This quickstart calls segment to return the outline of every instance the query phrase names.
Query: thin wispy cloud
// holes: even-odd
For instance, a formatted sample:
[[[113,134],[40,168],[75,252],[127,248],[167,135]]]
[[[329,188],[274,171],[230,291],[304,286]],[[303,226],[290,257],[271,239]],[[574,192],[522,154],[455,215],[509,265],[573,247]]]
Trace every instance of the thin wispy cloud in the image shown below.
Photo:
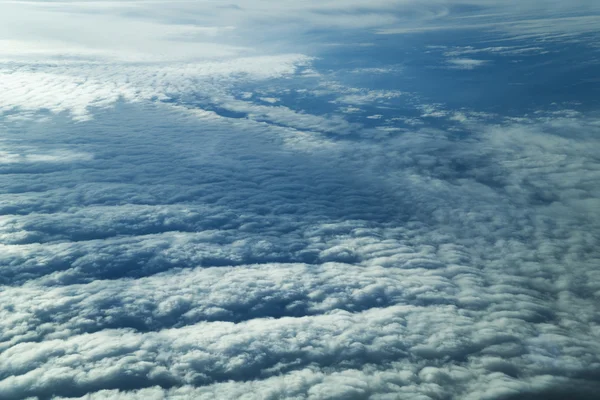
[[[466,58],[452,58],[447,61],[451,68],[471,70],[480,67],[484,66],[489,61],[483,60],[474,59]]]

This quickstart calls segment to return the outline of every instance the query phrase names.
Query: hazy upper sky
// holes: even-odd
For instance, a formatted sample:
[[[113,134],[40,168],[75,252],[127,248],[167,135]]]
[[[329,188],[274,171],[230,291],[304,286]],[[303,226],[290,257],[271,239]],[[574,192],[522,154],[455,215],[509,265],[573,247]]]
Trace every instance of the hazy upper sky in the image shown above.
[[[595,1],[481,0],[256,0],[0,1],[0,400],[143,399],[595,400],[600,392],[600,5]]]

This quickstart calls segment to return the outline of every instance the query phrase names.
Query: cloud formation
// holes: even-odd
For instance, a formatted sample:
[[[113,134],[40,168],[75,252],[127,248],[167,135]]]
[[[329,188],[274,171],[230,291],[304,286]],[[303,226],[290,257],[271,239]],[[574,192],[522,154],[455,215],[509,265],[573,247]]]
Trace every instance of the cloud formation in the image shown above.
[[[557,43],[580,41],[597,28],[572,29],[571,18],[590,4],[581,1],[566,11],[558,5],[537,22],[521,23],[509,46],[491,18],[478,32],[497,35],[498,46],[431,35],[440,21],[479,20],[514,3],[486,1],[474,8],[445,1],[272,2],[249,0],[222,6],[200,2],[4,2],[0,23],[0,399],[303,399],[592,399],[600,390],[600,271],[600,200],[599,119],[594,104],[549,104],[542,95],[525,107],[484,109],[476,99],[458,109],[423,94],[430,85],[442,87],[449,80],[480,84],[484,93],[491,82],[477,79],[478,71],[496,72],[496,56],[512,62],[525,57],[550,57],[564,50]],[[349,53],[306,52],[315,37],[366,43],[384,29],[422,32],[426,37],[399,48],[404,60],[382,58],[369,65],[369,55]],[[434,83],[426,82],[410,66],[442,74]],[[27,32],[19,25],[26,11],[37,28]],[[524,2],[521,16],[537,11],[537,2]],[[553,63],[549,61],[527,67],[532,74]],[[250,33],[263,20],[273,24]],[[79,23],[91,28],[77,36]]]
[[[484,66],[487,62],[486,60],[482,60],[466,58],[453,58],[448,60],[448,64],[450,64],[451,68],[464,69],[468,70]]]

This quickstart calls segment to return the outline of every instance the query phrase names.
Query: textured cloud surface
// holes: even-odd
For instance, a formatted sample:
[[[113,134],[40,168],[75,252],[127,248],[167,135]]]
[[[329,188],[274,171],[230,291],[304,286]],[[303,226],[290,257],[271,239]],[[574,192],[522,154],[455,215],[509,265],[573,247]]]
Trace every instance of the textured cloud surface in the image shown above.
[[[226,5],[212,2],[0,1],[0,399],[396,399],[441,400],[596,399],[600,389],[600,151],[598,7],[582,0],[569,6],[556,2],[514,1],[282,1],[240,0]]]

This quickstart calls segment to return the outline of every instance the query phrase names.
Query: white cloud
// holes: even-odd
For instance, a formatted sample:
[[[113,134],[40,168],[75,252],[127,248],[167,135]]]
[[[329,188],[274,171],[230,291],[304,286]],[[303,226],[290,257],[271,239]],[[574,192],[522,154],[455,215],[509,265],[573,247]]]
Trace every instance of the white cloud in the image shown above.
[[[62,65],[47,64],[45,69],[52,72],[38,71],[29,63],[5,63],[0,70],[0,112],[7,112],[14,109],[23,110],[35,110],[46,109],[55,113],[68,112],[76,119],[83,120],[91,117],[90,109],[111,107],[119,100],[134,101],[157,99],[167,99],[171,96],[182,96],[195,93],[210,95],[222,93],[221,84],[237,81],[248,81],[275,78],[294,73],[298,67],[310,63],[310,58],[300,55],[287,55],[244,58],[236,58],[224,61],[208,61],[191,64],[135,66],[111,63],[69,63]]]
[[[467,58],[455,58],[447,60],[447,63],[451,65],[451,68],[470,70],[486,65],[485,64],[489,62],[485,60],[480,60]]]
[[[582,35],[596,35],[600,9],[596,2],[585,0],[569,3],[554,1],[550,4],[533,1],[506,1],[488,0],[490,1],[462,2],[463,6],[470,5],[480,9],[474,12],[450,12],[429,20],[425,19],[409,20],[389,26],[376,29],[377,33],[384,35],[399,35],[438,32],[442,31],[473,30],[496,33],[511,39],[519,39],[555,41],[575,41],[583,43],[589,42]]]
[[[41,192],[23,192],[15,180],[3,196],[4,217],[0,226],[4,243],[0,263],[4,277],[0,369],[0,388],[5,398],[94,393],[92,398],[117,397],[116,392],[97,392],[99,388],[119,390],[125,399],[145,395],[231,398],[242,392],[260,399],[264,395],[313,397],[398,394],[425,399],[450,393],[470,399],[549,390],[564,376],[584,377],[599,352],[589,328],[595,309],[581,293],[598,293],[592,233],[597,230],[598,169],[594,159],[595,138],[582,133],[599,126],[577,114],[541,115],[527,125],[508,123],[496,128],[483,125],[474,140],[458,143],[447,139],[445,133],[426,129],[378,143],[348,141],[334,149],[323,148],[303,156],[268,144],[285,129],[215,116],[202,119],[204,135],[192,135],[198,124],[194,114],[157,105],[146,111],[140,103],[120,112],[105,111],[118,120],[100,118],[76,124],[67,121],[29,138],[32,151],[43,143],[70,143],[74,129],[87,131],[87,140],[69,144],[71,155],[84,149],[94,156],[55,169],[35,169],[43,160],[31,160],[32,165],[6,164],[13,172],[30,173],[29,185]],[[565,137],[548,135],[547,130],[582,132]],[[142,116],[149,131],[137,134]],[[3,143],[12,154],[17,141]],[[581,267],[575,275],[569,271],[573,262]],[[43,121],[30,123],[48,128]]]
[[[280,99],[272,97],[260,97],[259,99],[264,102],[272,104],[274,104],[280,101]]]
[[[400,97],[402,93],[395,91],[369,90],[363,90],[351,88],[347,93],[338,97],[333,102],[338,103],[356,105],[361,105],[370,104],[378,102],[385,102]],[[340,94],[340,91],[336,92]]]
[[[522,1],[523,18],[505,26],[446,1],[375,0],[281,2],[246,0],[224,5],[208,2],[13,1],[0,3],[0,229],[0,399],[40,398],[127,399],[299,398],[444,399],[593,398],[600,388],[599,299],[600,166],[597,154],[600,124],[595,113],[573,105],[510,115],[444,105],[413,92],[369,87],[361,75],[377,73],[382,80],[392,67],[350,67],[342,77],[323,69],[311,49],[324,28],[332,30],[326,44],[347,40],[365,43],[357,32],[413,32],[470,26],[526,38],[561,40],[592,32],[596,16],[555,16],[548,13],[533,21],[526,16],[540,10],[539,2]],[[515,54],[538,45],[515,48],[450,46],[438,49],[454,68],[482,67],[486,61],[467,58],[471,54]],[[515,2],[478,1],[481,13],[511,12]],[[380,121],[381,126],[366,129],[362,117]],[[590,2],[577,2],[575,12],[592,6]]]
[[[523,56],[543,54],[548,52],[542,47],[530,47],[508,46],[499,46],[493,47],[475,48],[471,46],[467,46],[463,48],[457,48],[444,52],[444,55],[448,57],[455,57],[470,54],[475,54],[486,53],[507,56]]]

